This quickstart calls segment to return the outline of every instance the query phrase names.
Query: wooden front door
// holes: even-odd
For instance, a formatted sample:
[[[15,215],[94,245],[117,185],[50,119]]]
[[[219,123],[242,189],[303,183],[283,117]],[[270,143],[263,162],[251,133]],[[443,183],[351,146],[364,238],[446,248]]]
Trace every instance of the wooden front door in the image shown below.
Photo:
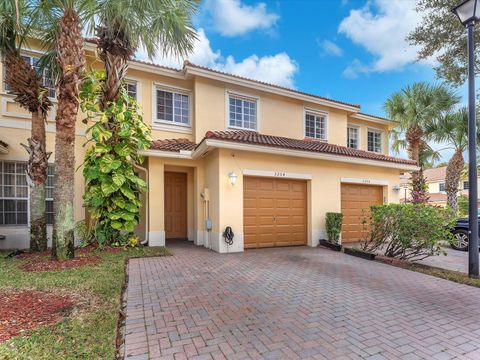
[[[164,172],[165,180],[165,235],[166,239],[179,238],[187,238],[187,173]]]
[[[342,237],[342,243],[355,242],[364,240],[365,231],[368,231],[368,226],[364,226],[364,220],[369,221],[369,206],[383,204],[383,186],[376,186],[356,184],[341,184],[341,210],[343,214]]]
[[[244,177],[244,248],[251,248],[302,245],[307,245],[307,213],[306,209],[307,197],[306,182],[297,180],[255,177]]]

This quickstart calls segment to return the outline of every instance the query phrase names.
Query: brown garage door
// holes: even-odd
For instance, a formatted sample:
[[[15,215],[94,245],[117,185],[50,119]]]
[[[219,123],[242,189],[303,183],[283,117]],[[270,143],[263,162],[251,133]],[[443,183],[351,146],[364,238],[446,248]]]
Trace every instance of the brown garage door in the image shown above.
[[[244,248],[253,248],[298,245],[304,245],[308,242],[306,238],[307,230],[307,216],[306,212],[307,194],[305,181],[270,178],[252,177],[244,177]]]
[[[362,222],[365,217],[368,219],[369,214],[368,212],[371,205],[383,204],[383,187],[379,186],[375,186],[354,184],[341,184],[341,210],[344,216],[343,218],[342,235],[342,242],[353,242],[363,240],[364,236],[364,227]]]

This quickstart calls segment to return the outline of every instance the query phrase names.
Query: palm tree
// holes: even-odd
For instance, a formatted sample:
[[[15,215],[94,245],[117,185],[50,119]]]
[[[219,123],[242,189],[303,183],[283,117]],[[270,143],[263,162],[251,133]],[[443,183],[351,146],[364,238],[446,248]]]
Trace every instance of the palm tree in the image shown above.
[[[11,93],[15,95],[14,100],[31,113],[31,136],[28,140],[28,146],[23,144],[29,154],[27,173],[31,184],[30,193],[30,251],[46,251],[47,245],[45,191],[45,184],[47,179],[48,159],[50,154],[46,152],[46,143],[45,124],[47,113],[53,104],[48,97],[48,90],[42,85],[42,76],[23,59],[19,51],[29,31],[28,16],[31,10],[26,1],[14,0],[5,0],[0,3],[0,50],[5,68],[5,81],[8,85]]]
[[[460,99],[449,89],[442,85],[431,85],[424,83],[414,83],[391,95],[385,102],[384,107],[387,114],[390,118],[399,124],[391,133],[394,140],[392,146],[397,151],[401,148],[406,148],[410,159],[415,160],[420,167],[420,170],[412,172],[412,200],[421,202],[427,200],[425,181],[423,173],[423,161],[426,157],[422,153],[428,150],[427,137],[425,131],[427,126],[444,113],[450,110]]]
[[[186,56],[193,48],[193,43],[196,38],[196,34],[190,20],[196,9],[198,1],[192,0],[179,0],[175,1],[167,0],[134,1],[98,0],[98,24],[95,29],[100,57],[105,64],[106,76],[106,82],[104,94],[104,107],[108,102],[117,100],[128,68],[128,61],[132,59],[138,48],[143,47],[151,58],[160,51],[165,55]]]
[[[79,89],[85,69],[85,62],[84,41],[81,31],[85,24],[91,17],[96,4],[95,0],[37,0],[34,18],[47,54],[44,58],[47,62],[52,63],[57,76],[58,96],[58,108],[56,116],[55,151],[54,225],[53,234],[52,255],[56,260],[61,260],[74,257],[74,211],[75,133],[76,123],[79,106]]]
[[[448,162],[446,170],[445,186],[445,190],[447,194],[447,204],[457,212],[457,200],[458,188],[465,162],[464,161],[463,153],[466,149],[468,145],[468,109],[464,107],[456,111],[445,114],[440,117],[426,128],[426,132],[431,135],[432,139],[438,142],[447,142],[454,151],[453,155]]]

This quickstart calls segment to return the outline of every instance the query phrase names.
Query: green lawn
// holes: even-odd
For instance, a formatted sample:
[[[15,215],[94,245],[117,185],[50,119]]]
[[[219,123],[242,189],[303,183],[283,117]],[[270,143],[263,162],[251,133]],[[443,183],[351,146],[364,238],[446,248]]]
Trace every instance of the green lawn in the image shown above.
[[[18,268],[26,260],[12,259],[5,259],[5,253],[0,253],[0,289],[53,289],[74,294],[74,298],[83,305],[69,317],[55,325],[41,328],[22,336],[0,343],[0,359],[113,359],[116,351],[116,329],[120,305],[120,295],[124,281],[124,270],[125,258],[143,256],[160,256],[170,254],[166,248],[146,248],[132,249],[118,253],[110,253],[97,250],[96,253],[102,257],[102,261],[96,265],[73,269],[59,271],[39,272],[24,272]]]
[[[427,266],[418,264],[413,264],[409,269],[414,271],[441,278],[455,282],[476,287],[480,287],[480,279],[473,279],[469,278],[467,274],[460,272],[432,267]]]

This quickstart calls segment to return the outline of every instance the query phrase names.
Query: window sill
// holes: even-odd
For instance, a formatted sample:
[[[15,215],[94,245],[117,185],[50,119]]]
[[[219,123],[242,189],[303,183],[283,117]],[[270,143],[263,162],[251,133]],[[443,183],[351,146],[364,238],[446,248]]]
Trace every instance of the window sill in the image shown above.
[[[305,141],[316,142],[328,143],[328,139],[321,139],[305,136],[303,140]]]
[[[259,130],[255,129],[240,127],[233,126],[229,126],[228,125],[227,130],[241,130],[245,131],[258,132],[258,131]]]
[[[181,133],[188,134],[192,134],[192,127],[189,125],[181,125],[173,123],[158,122],[154,122],[151,126],[152,130],[156,130],[163,131]]]

